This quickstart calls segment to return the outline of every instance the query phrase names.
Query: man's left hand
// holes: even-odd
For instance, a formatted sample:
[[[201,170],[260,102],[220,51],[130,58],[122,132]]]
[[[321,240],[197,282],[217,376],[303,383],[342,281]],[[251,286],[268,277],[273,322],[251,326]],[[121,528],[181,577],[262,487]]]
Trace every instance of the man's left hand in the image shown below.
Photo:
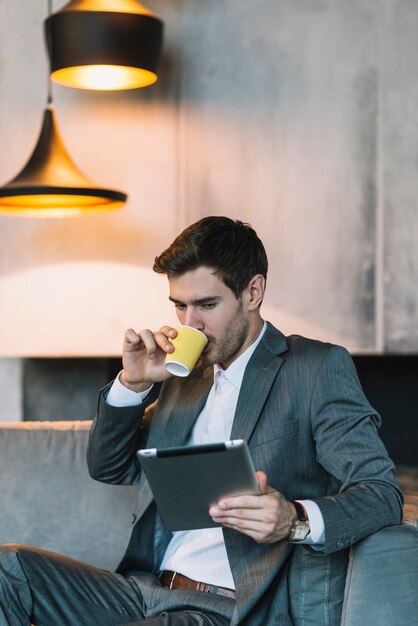
[[[209,513],[214,521],[226,527],[234,529],[251,537],[258,543],[272,543],[284,539],[289,536],[292,525],[297,516],[294,505],[283,497],[279,492],[268,486],[266,474],[259,470],[256,474],[260,491],[260,495],[250,495],[229,497],[221,500],[209,509]]]

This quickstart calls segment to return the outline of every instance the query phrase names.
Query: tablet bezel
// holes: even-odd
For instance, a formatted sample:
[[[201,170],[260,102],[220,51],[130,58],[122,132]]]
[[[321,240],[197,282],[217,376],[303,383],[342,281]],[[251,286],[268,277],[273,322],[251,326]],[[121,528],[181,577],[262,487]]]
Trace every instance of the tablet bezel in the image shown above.
[[[259,490],[254,468],[247,443],[240,439],[218,443],[170,448],[151,448],[138,450],[137,455],[145,473],[165,527],[171,531],[219,527],[220,524],[213,522],[208,512],[211,505],[215,504],[223,497],[247,494],[258,494]]]

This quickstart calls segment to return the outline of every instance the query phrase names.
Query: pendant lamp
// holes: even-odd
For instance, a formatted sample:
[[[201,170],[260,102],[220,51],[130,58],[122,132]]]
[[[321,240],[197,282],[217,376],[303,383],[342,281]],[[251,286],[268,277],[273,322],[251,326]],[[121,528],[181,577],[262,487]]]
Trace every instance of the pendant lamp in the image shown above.
[[[100,212],[118,208],[126,202],[128,196],[123,192],[96,187],[76,166],[69,155],[61,138],[57,125],[54,107],[49,103],[45,110],[41,132],[35,148],[27,163],[18,175],[0,189],[0,213],[16,216],[43,217],[61,217]]]
[[[162,44],[163,22],[136,0],[71,0],[62,9],[50,15],[45,21],[45,33],[50,63],[50,73],[53,81],[74,88],[100,90],[117,90],[138,88],[150,85],[157,80],[157,70]]]

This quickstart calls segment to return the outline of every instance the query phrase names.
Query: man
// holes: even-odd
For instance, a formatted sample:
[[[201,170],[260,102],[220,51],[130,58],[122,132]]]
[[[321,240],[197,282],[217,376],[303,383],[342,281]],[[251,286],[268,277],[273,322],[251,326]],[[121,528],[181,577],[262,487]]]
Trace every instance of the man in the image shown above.
[[[173,350],[170,340],[176,336],[175,328],[164,326],[158,331],[128,329],[124,340],[122,373],[101,394],[98,412],[92,428],[88,452],[89,471],[94,478],[108,483],[139,484],[137,517],[127,551],[115,575],[45,552],[25,547],[5,547],[0,558],[2,595],[7,598],[8,612],[3,606],[3,624],[28,624],[30,614],[37,626],[56,624],[139,624],[185,626],[241,624],[291,626],[295,612],[288,586],[294,543],[303,543],[323,560],[383,527],[400,522],[402,498],[393,476],[393,466],[376,432],[380,421],[362,393],[352,361],[345,349],[296,336],[287,337],[262,319],[260,312],[267,277],[267,259],[263,245],[249,225],[223,217],[206,217],[188,228],[155,261],[154,270],[168,275],[170,296],[181,324],[191,325],[205,333],[209,341],[194,371],[187,379],[172,377],[164,368],[165,355]],[[164,528],[145,477],[135,455],[140,447],[165,447],[220,441],[237,438],[247,440],[257,473],[260,495],[228,497],[210,508],[210,514],[220,527],[169,534]]]

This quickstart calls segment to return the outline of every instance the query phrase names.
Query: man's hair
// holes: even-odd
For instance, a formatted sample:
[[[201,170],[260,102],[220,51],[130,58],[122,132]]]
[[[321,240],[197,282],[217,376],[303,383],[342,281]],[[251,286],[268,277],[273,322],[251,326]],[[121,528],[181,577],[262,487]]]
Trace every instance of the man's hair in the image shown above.
[[[268,262],[266,253],[263,245],[256,233],[249,224],[226,217],[210,216],[202,219],[185,229],[166,250],[156,257],[153,268],[154,272],[175,276],[194,270],[201,266],[206,266],[214,269],[216,274],[221,278],[225,285],[231,289],[238,298],[253,276],[257,274],[267,277]]]

